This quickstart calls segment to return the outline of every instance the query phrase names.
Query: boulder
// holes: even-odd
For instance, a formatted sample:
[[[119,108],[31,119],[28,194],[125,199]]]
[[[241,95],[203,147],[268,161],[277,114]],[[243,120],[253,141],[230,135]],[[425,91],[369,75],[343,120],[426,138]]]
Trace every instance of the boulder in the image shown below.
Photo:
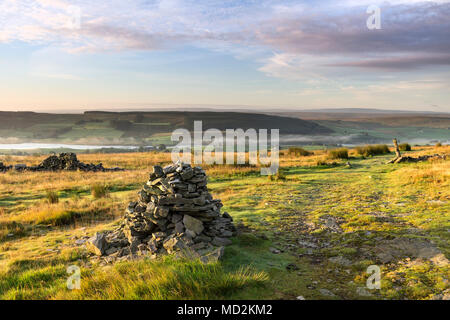
[[[99,256],[101,256],[105,254],[107,249],[107,243],[105,235],[102,233],[97,233],[92,237],[87,240],[86,245],[89,251]]]
[[[218,246],[226,246],[232,244],[232,241],[230,239],[226,238],[219,237],[215,237],[212,241],[212,244]]]
[[[186,229],[189,230],[193,231],[195,234],[195,235],[199,235],[204,229],[203,222],[199,220],[188,215],[185,215],[183,219],[183,223]]]

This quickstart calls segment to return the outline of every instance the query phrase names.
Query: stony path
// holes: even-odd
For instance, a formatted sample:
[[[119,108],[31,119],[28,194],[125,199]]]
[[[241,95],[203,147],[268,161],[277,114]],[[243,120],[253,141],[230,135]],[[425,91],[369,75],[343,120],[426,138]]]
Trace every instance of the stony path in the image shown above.
[[[308,282],[306,295],[310,294],[315,297],[351,299],[360,298],[437,298],[448,297],[448,261],[444,253],[449,244],[441,234],[437,237],[422,227],[414,220],[417,213],[417,202],[404,200],[412,196],[394,188],[388,180],[392,168],[385,165],[384,159],[362,160],[350,169],[341,167],[319,170],[306,170],[302,168],[291,168],[286,171],[287,181],[264,186],[258,181],[247,190],[248,194],[238,196],[242,199],[232,201],[231,213],[242,210],[246,212],[244,223],[268,237],[272,244],[269,250],[274,256],[284,254],[291,256],[296,262],[286,268],[291,271],[306,267],[315,270],[311,278],[303,279]],[[379,266],[384,274],[382,290],[367,290],[364,283],[368,276],[366,270],[369,265]],[[426,274],[419,272],[418,267],[430,269]],[[259,203],[254,210],[248,207],[249,203]],[[444,247],[439,247],[434,240],[440,240]],[[425,286],[423,292],[419,294],[415,291]],[[409,209],[411,217],[406,215]]]

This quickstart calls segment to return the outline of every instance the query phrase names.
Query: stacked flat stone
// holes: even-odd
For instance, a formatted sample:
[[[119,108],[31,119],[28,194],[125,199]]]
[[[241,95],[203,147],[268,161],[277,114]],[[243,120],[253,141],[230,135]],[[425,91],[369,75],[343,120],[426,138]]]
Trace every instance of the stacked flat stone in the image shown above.
[[[226,245],[231,244],[230,238],[236,233],[231,216],[227,213],[219,213],[222,206],[221,201],[213,199],[207,188],[207,177],[204,170],[199,167],[192,167],[188,164],[176,163],[164,167],[154,166],[148,181],[138,193],[138,201],[129,203],[124,217],[120,226],[117,230],[103,234],[97,234],[88,241],[88,245],[95,254],[120,259],[128,259],[135,255],[139,256],[163,254],[178,252],[188,253],[201,258],[208,257],[220,258]]]

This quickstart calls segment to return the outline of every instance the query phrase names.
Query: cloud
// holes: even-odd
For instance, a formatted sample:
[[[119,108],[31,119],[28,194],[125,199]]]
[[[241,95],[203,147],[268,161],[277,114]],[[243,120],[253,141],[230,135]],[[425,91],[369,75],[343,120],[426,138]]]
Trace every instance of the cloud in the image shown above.
[[[425,67],[429,66],[450,65],[450,54],[446,55],[431,55],[404,57],[392,57],[355,61],[339,63],[329,64],[325,66],[336,67],[352,67],[372,69],[385,70],[392,70],[407,71],[411,70]]]
[[[61,47],[72,53],[107,51],[148,51],[166,49],[188,44],[211,50],[223,51],[242,58],[258,58],[265,56],[259,70],[274,77],[299,78],[324,76],[333,70],[345,67],[398,71],[438,65],[448,66],[450,47],[450,1],[403,1],[353,0],[312,2],[308,1],[280,0],[231,0],[226,2],[215,0],[204,2],[189,0],[134,0],[130,1],[112,0],[108,1],[66,0],[5,0],[0,3],[0,42],[20,41]],[[367,15],[366,10],[369,4],[378,4],[381,8],[382,30],[368,30],[366,26]],[[74,20],[72,6],[80,7],[80,28],[70,28],[70,21]]]
[[[335,57],[351,59],[355,60],[351,62],[327,64],[331,66],[346,65],[387,69],[394,66],[397,61],[402,66],[406,66],[412,63],[427,65],[432,64],[448,64],[448,60],[445,56],[450,50],[450,36],[448,32],[450,28],[450,4],[419,3],[415,5],[402,5],[382,7],[382,30],[369,30],[366,26],[367,15],[364,7],[351,8],[343,12],[335,13],[319,11],[303,12],[293,16],[281,16],[273,18],[261,24],[256,32],[256,36],[261,43],[289,54],[321,56],[335,61]],[[379,57],[381,54],[387,58],[382,58],[361,62],[361,57]],[[445,55],[431,60],[423,56],[426,52],[431,57],[435,55]]]

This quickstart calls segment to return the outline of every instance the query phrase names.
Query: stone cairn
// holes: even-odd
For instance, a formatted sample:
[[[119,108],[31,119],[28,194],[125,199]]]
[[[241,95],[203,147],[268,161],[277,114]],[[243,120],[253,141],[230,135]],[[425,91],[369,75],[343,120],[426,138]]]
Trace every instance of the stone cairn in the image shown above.
[[[124,216],[119,227],[115,230],[103,233],[97,233],[91,238],[86,241],[87,248],[107,263],[117,260],[128,260],[143,256],[154,258],[158,255],[175,253],[200,259],[205,262],[220,259],[224,251],[224,246],[231,244],[231,238],[236,232],[231,216],[226,212],[220,215],[221,201],[213,199],[207,188],[207,177],[204,170],[199,167],[192,167],[188,164],[176,163],[163,167],[155,165],[148,181],[138,193],[138,201],[129,203]]]
[[[39,165],[35,166],[28,166],[25,164],[17,164],[13,167],[14,166],[4,166],[3,163],[0,163],[0,172],[5,172],[14,168],[14,170],[19,171],[30,171],[34,172],[41,171],[59,171],[63,170],[72,171],[99,172],[119,171],[123,171],[124,169],[116,167],[114,168],[104,168],[102,163],[98,164],[87,164],[79,161],[75,153],[62,153],[58,156],[54,155],[48,157],[42,161]]]

